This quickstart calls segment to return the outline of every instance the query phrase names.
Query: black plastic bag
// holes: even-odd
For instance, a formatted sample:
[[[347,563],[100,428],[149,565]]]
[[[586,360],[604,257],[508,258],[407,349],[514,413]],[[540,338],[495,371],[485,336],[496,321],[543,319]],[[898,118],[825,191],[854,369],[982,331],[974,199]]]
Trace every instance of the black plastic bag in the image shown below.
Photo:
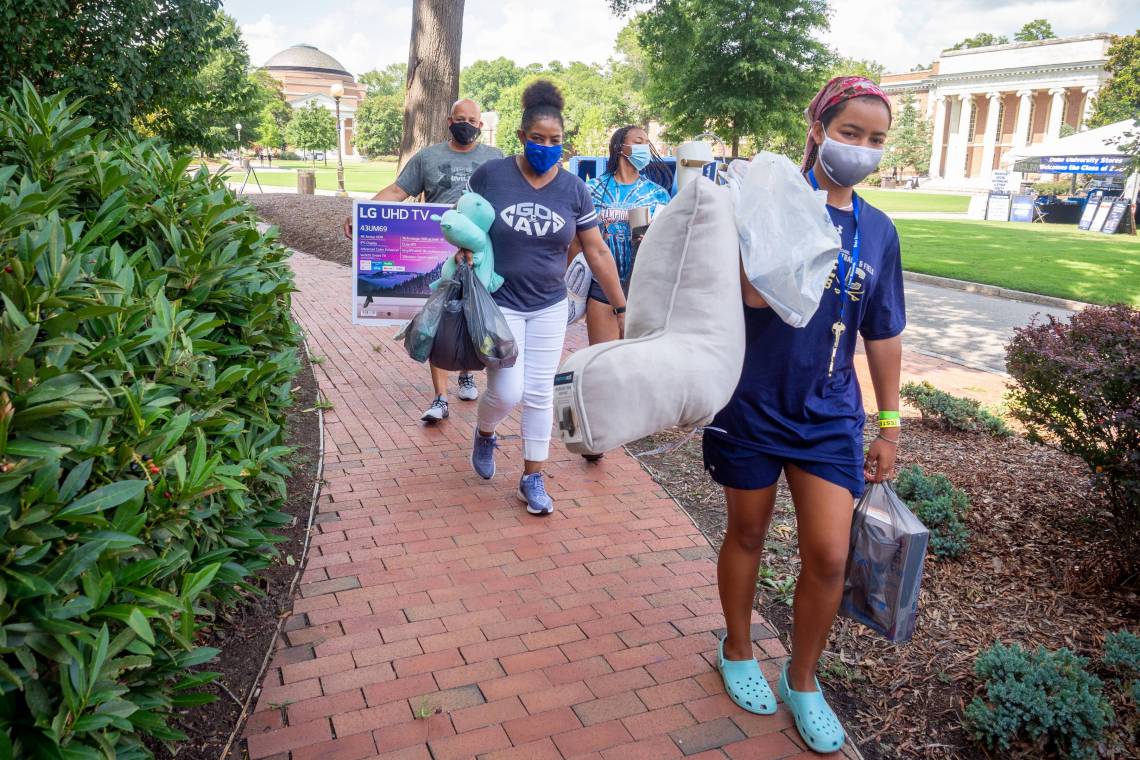
[[[463,287],[464,314],[472,345],[483,366],[493,369],[504,369],[514,366],[518,355],[517,345],[506,319],[488,291],[469,266],[462,265],[456,275]]]
[[[403,340],[405,348],[411,358],[421,363],[427,361],[431,354],[434,340],[438,331],[446,304],[459,298],[463,288],[457,280],[443,280],[438,287],[428,298],[418,314],[397,334],[396,339]]]
[[[928,530],[897,495],[890,483],[870,483],[856,507],[852,526],[851,543],[843,594],[839,614],[862,623],[891,641],[896,643],[909,641],[914,634],[924,561],[929,537]]]
[[[463,264],[456,272],[457,287],[449,289],[450,297],[444,304],[431,348],[430,359],[432,365],[444,370],[466,372],[484,369],[484,363],[475,348],[466,313],[466,303],[470,298],[472,290],[471,283],[474,279],[471,275],[471,268]],[[446,281],[439,286],[440,291],[449,286],[452,281]]]

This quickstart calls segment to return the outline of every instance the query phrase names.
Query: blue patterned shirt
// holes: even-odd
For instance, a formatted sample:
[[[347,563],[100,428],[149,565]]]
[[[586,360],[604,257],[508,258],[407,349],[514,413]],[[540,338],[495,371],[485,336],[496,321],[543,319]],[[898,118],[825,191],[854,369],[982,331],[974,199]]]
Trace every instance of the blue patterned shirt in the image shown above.
[[[649,206],[654,214],[670,200],[668,192],[658,184],[643,177],[631,184],[620,184],[611,173],[605,173],[587,182],[599,220],[601,233],[616,260],[619,276],[625,282],[631,274],[633,254],[632,235],[629,223],[629,209]]]

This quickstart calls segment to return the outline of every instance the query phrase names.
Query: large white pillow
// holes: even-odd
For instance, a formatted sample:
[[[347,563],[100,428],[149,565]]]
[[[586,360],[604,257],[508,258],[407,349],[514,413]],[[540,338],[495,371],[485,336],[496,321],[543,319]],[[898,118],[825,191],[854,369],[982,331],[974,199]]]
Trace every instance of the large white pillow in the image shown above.
[[[742,371],[745,343],[738,238],[729,191],[703,178],[688,184],[654,220],[640,246],[630,284],[625,340],[596,345],[572,354],[561,367],[555,384],[556,426],[571,452],[597,454],[672,427],[689,427],[705,424],[730,401]]]

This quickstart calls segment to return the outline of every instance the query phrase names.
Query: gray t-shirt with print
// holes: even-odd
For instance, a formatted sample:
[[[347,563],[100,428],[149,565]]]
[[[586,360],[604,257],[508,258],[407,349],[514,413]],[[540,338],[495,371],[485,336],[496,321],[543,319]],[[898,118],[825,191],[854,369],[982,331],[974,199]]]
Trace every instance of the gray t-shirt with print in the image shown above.
[[[415,197],[423,193],[425,202],[452,204],[456,203],[465,190],[471,176],[478,167],[489,160],[502,158],[503,154],[499,149],[478,143],[472,150],[465,152],[453,150],[447,141],[423,148],[409,160],[397,178],[396,184],[411,196]]]

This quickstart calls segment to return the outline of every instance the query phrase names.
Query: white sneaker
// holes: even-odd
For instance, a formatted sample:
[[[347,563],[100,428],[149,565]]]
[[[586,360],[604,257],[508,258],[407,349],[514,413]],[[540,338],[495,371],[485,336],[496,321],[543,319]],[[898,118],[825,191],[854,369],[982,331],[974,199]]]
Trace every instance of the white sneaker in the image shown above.
[[[461,400],[468,401],[478,400],[479,392],[476,386],[472,373],[461,373],[458,378],[458,396]]]
[[[420,420],[427,423],[433,423],[441,421],[449,417],[448,402],[441,396],[435,399],[430,407],[424,413]]]

